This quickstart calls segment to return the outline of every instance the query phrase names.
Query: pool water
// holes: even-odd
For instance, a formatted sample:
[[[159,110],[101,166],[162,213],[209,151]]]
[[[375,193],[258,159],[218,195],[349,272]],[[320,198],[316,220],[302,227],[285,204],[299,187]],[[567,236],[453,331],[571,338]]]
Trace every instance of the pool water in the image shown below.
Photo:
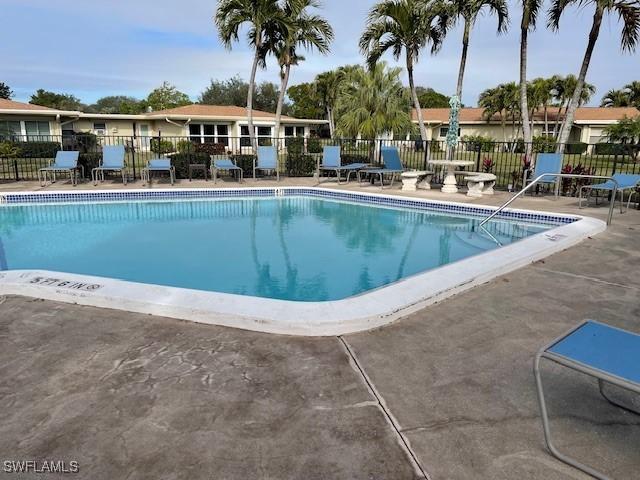
[[[496,241],[477,227],[479,218],[299,196],[202,200],[8,206],[0,207],[0,269],[34,269],[85,274],[137,282],[262,297],[301,301],[322,301],[346,298],[467,257],[498,248]],[[552,227],[507,221],[494,221],[486,227],[503,246]]]

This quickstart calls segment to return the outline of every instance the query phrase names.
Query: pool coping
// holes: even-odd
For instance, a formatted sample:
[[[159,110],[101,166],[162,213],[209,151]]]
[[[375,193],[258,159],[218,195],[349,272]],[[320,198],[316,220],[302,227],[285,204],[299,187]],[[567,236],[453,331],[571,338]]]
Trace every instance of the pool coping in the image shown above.
[[[102,277],[38,270],[9,270],[0,272],[0,295],[19,295],[90,306],[115,309],[270,333],[312,336],[329,336],[358,332],[382,326],[439,301],[570,247],[606,229],[605,222],[589,217],[508,208],[500,218],[539,221],[545,217],[550,223],[563,223],[556,227],[511,244],[408,277],[388,285],[345,299],[317,302],[299,302],[138,283]],[[153,189],[153,199],[198,198],[220,198],[242,196],[310,195],[423,210],[479,215],[490,214],[496,207],[363,192],[354,192],[313,187],[237,188],[170,190]],[[78,201],[113,201],[114,193],[125,201],[131,201],[126,195],[149,192],[143,189],[119,190],[37,192],[13,192],[0,195],[0,204],[19,204],[16,199],[46,194],[40,203],[64,203]],[[185,191],[197,193],[186,195],[174,195]],[[197,196],[204,193],[212,196]]]

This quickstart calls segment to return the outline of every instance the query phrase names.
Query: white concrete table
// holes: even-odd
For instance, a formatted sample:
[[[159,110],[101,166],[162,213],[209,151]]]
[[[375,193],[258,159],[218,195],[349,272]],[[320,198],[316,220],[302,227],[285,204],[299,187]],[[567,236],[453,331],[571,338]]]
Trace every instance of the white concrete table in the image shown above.
[[[430,186],[430,182],[433,175],[433,171],[425,171],[416,170],[412,171],[406,171],[401,174],[402,184],[402,191],[416,191],[418,188],[427,190],[431,188]]]
[[[470,166],[475,164],[475,161],[459,160],[430,160],[429,163],[433,165],[439,165],[447,167],[446,173],[443,185],[441,189],[442,193],[457,193],[458,191],[457,184],[455,176],[456,168],[464,166]]]

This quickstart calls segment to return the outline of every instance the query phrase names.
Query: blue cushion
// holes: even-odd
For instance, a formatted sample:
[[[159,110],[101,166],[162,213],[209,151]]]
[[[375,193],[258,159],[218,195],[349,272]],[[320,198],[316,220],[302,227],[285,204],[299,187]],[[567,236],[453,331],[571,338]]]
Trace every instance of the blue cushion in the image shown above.
[[[237,166],[229,159],[217,159],[219,160],[214,160],[214,164],[215,168],[219,169],[228,170],[241,169],[241,168]]]
[[[154,169],[163,170],[167,170],[171,168],[171,160],[169,159],[151,159],[148,163],[148,168],[152,170]]]
[[[552,173],[561,173],[562,167],[562,154],[550,153],[538,153],[536,157],[533,179],[543,174]],[[555,183],[557,178],[558,177],[545,176],[539,183]]]
[[[323,151],[322,167],[332,168],[333,167],[338,167],[341,165],[340,146],[324,146]]]
[[[71,169],[76,168],[79,156],[79,151],[58,151],[55,158],[54,163],[51,167],[54,168],[67,169]]]
[[[109,168],[118,169],[124,168],[125,150],[124,145],[116,145],[112,146],[104,146],[102,151],[103,155],[103,159],[101,167],[107,169]]]
[[[582,326],[552,346],[547,351],[589,367],[603,371],[623,379],[640,384],[640,335],[608,326],[597,322],[589,321]]]
[[[382,147],[381,151],[385,169],[401,171],[403,170],[402,164],[397,147],[390,147]]]
[[[618,189],[624,189],[635,188],[640,182],[640,175],[626,174],[615,174],[611,176],[618,182]],[[614,186],[614,182],[608,179],[606,182],[590,186],[594,189],[609,190],[613,190]]]
[[[277,152],[275,147],[271,146],[257,146],[257,167],[264,169],[277,169]]]

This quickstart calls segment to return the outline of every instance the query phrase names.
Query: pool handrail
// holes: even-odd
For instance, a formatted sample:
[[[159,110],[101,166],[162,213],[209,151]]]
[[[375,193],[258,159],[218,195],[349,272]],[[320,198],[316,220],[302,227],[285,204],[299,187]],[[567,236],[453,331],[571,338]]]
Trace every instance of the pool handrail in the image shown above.
[[[507,207],[514,201],[539,182],[545,177],[549,176],[559,178],[573,178],[596,179],[603,179],[610,180],[614,183],[614,187],[612,191],[612,198],[615,199],[619,184],[616,179],[611,176],[597,175],[584,175],[560,173],[545,173],[535,178],[527,185],[515,194],[508,200],[493,212],[481,221],[479,225],[482,227]],[[609,208],[606,224],[610,225],[612,221],[615,201],[612,201]]]

